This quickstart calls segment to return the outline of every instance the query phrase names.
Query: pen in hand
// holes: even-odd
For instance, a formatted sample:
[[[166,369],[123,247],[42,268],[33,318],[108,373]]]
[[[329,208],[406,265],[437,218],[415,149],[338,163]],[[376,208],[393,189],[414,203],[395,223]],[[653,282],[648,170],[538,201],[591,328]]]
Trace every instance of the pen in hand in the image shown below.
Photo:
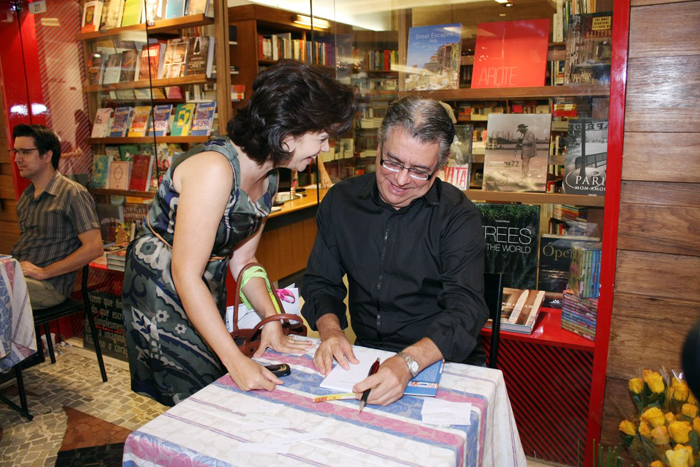
[[[360,403],[359,408],[359,412],[362,412],[367,402],[368,397],[371,389],[368,389],[363,392]],[[372,365],[369,371],[368,376],[375,374],[378,370],[380,365],[380,360],[378,357]]]

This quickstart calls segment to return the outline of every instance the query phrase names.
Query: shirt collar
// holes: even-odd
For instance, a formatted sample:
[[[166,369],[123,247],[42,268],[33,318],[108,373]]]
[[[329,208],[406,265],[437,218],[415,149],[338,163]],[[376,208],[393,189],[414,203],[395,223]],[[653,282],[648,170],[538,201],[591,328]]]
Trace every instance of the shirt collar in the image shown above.
[[[56,196],[58,194],[59,188],[57,185],[58,180],[62,176],[60,172],[56,170],[52,178],[48,183],[46,187],[40,196],[42,196],[46,193],[52,196]],[[33,195],[35,191],[35,187],[32,183],[28,188],[28,194]]]
[[[372,174],[369,178],[367,183],[358,197],[361,199],[365,199],[370,198],[377,203],[386,204],[380,197],[377,185],[376,174]],[[427,193],[421,197],[411,202],[409,206],[420,200],[431,206],[435,206],[439,205],[439,190],[438,185],[443,182],[438,178],[433,184]],[[438,175],[432,175],[436,177]]]

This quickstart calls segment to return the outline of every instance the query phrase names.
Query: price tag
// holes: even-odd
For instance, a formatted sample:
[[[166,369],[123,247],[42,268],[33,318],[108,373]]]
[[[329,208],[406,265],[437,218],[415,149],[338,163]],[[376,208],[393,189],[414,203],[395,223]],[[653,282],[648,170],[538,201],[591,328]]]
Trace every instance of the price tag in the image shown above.
[[[37,14],[46,12],[46,0],[37,0],[28,4],[28,9],[30,14]]]

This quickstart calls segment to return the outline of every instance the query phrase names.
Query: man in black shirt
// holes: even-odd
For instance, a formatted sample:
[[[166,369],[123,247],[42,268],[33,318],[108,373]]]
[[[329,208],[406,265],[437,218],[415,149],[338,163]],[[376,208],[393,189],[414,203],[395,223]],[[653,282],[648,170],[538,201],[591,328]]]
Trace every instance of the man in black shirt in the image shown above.
[[[322,342],[314,358],[314,365],[324,374],[329,374],[334,358],[344,368],[358,362],[343,331],[347,326],[343,278],[346,274],[349,287],[349,310],[358,345],[400,352],[384,362],[377,373],[357,384],[353,390],[358,393],[372,387],[368,403],[386,405],[400,398],[409,380],[424,368],[443,358],[451,361],[483,365],[486,356],[477,337],[489,314],[483,298],[483,282],[485,245],[479,212],[460,190],[437,179],[436,173],[447,161],[454,134],[453,122],[438,101],[411,96],[395,102],[391,105],[379,131],[376,173],[347,179],[331,188],[321,204],[317,216],[318,233],[307,267],[301,291],[305,301],[302,313],[313,329],[318,329]]]

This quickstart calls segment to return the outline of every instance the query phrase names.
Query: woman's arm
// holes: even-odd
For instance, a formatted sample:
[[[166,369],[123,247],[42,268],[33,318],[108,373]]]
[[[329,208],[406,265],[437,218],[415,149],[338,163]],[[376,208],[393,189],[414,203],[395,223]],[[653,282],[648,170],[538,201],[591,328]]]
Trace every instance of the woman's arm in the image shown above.
[[[172,268],[173,281],[186,313],[193,325],[211,347],[229,372],[235,383],[244,390],[257,389],[271,390],[282,382],[266,369],[244,356],[232,340],[220,315],[214,299],[202,278],[204,271],[213,248],[217,229],[222,217],[233,183],[232,167],[224,156],[215,152],[204,152],[189,159],[177,167],[174,176],[175,189],[180,193],[173,243]]]

